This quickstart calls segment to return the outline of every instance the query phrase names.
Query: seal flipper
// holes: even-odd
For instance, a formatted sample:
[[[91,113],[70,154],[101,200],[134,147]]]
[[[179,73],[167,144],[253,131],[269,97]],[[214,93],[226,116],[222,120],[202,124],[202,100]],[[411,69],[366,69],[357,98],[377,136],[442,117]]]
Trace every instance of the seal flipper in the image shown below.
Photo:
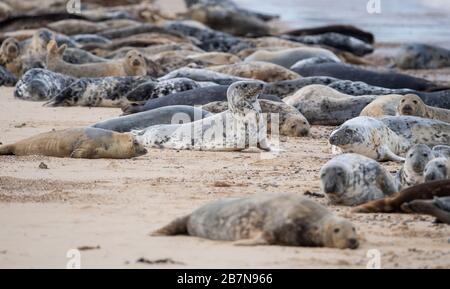
[[[238,246],[256,246],[269,245],[269,243],[266,238],[265,238],[263,233],[261,233],[254,238],[248,239],[240,240],[233,242],[233,245]]]
[[[76,149],[71,153],[70,158],[90,158],[92,154],[89,150],[87,150],[85,149],[81,147]]]
[[[178,218],[173,221],[167,225],[155,231],[150,234],[152,236],[163,236],[184,235],[188,235],[187,224],[190,217],[190,215],[180,218]]]
[[[14,153],[13,146],[11,145],[5,145],[0,147],[0,155],[14,155]]]
[[[381,150],[380,156],[382,160],[385,160],[397,162],[405,162],[405,158],[403,158],[399,156],[392,152],[389,148],[385,147],[384,146]]]
[[[434,201],[426,200],[416,200],[411,202],[403,204],[402,206],[402,210],[406,212],[414,212],[414,213],[430,215],[435,217],[440,221],[445,223],[450,224],[450,212],[447,212],[437,207]]]

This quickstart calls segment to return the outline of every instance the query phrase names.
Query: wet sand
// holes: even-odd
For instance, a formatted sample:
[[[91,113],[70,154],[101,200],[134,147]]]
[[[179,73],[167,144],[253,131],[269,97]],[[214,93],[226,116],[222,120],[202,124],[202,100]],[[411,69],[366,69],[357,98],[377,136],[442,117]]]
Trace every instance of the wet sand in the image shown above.
[[[150,237],[148,233],[176,218],[189,213],[199,206],[219,198],[247,196],[267,192],[320,193],[318,171],[332,157],[327,139],[332,127],[313,126],[311,137],[284,139],[280,146],[286,151],[272,159],[261,159],[259,152],[223,153],[150,150],[148,155],[130,160],[85,160],[42,157],[0,156],[0,268],[65,268],[68,261],[66,255],[69,249],[92,247],[96,249],[81,251],[81,268],[284,268],[365,268],[369,260],[367,250],[376,249],[381,252],[381,267],[386,268],[450,268],[450,226],[432,223],[432,217],[395,214],[377,214],[367,215],[351,214],[348,208],[330,207],[333,211],[355,223],[361,239],[361,247],[356,250],[342,250],[322,248],[302,248],[271,246],[261,247],[237,247],[230,243],[205,240],[192,237]],[[98,108],[44,108],[41,103],[27,102],[14,99],[12,88],[0,88],[0,143],[7,144],[49,130],[85,126],[120,114],[120,109]],[[448,69],[435,74],[419,72],[432,79],[450,75]],[[392,173],[399,168],[399,164],[384,163]],[[164,260],[152,265],[136,262],[141,258],[151,261]],[[307,196],[325,205],[325,199],[308,195]],[[49,169],[39,169],[41,162],[47,165]],[[177,3],[172,0],[165,4]]]

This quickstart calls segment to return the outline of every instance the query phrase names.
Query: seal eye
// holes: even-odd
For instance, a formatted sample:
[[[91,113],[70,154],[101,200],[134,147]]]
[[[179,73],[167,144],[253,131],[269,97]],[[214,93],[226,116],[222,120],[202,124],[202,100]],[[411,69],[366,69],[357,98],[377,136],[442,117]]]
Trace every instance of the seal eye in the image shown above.
[[[426,153],[423,154],[424,157],[428,157],[428,154]]]
[[[335,228],[334,231],[335,235],[336,234],[340,232],[340,229],[339,228]]]
[[[414,99],[413,103],[416,104],[419,102],[415,100]]]
[[[437,167],[441,169],[445,167],[444,166],[443,164],[439,164]]]
[[[405,101],[405,99],[403,99],[402,98],[401,103],[404,103]]]

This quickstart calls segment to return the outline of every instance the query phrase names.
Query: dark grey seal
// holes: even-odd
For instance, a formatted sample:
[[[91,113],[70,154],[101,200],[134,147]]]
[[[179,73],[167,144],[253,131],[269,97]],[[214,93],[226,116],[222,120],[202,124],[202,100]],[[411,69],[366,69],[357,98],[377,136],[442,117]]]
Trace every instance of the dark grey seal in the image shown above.
[[[450,50],[440,47],[424,44],[410,44],[402,47],[397,55],[394,60],[397,67],[403,69],[437,69],[446,67],[450,67]]]

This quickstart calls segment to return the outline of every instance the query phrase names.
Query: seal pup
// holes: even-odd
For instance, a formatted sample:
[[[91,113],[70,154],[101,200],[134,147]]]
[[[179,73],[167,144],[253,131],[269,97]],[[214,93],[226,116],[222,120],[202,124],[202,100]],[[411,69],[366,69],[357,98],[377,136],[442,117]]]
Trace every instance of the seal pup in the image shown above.
[[[432,160],[428,163],[427,164],[424,170],[424,176],[425,182],[429,182],[433,181],[450,179],[450,159],[445,157],[440,157]]]
[[[380,96],[369,104],[361,111],[360,116],[365,116],[377,118],[385,116],[395,116],[397,112],[397,108],[400,102],[404,95],[392,94]]]
[[[282,35],[281,38],[290,40],[298,42],[309,45],[319,45],[331,47],[342,51],[349,52],[357,56],[364,56],[373,52],[375,48],[370,44],[353,37],[332,32],[317,35],[295,36],[286,35]]]
[[[185,122],[191,122],[211,116],[213,115],[205,110],[191,106],[185,106],[179,105],[177,106],[169,106],[156,109],[131,115],[106,120],[92,125],[92,127],[115,131],[121,133],[126,132],[130,132],[133,130],[140,130],[154,125],[165,124],[172,124],[178,120],[182,120]]]
[[[147,75],[147,63],[142,54],[137,51],[133,50],[127,53],[126,57],[120,61],[112,61],[97,63],[84,64],[76,65],[65,62],[62,58],[64,51],[68,47],[64,45],[59,48],[55,41],[51,40],[48,45],[47,62],[47,68],[55,72],[62,73],[75,77],[107,77],[118,76],[140,76]]]
[[[136,157],[146,154],[147,152],[136,140],[131,134],[121,134],[110,131],[94,128],[79,128],[77,129],[69,129],[45,133],[23,140],[11,145],[5,145],[0,147],[0,155],[14,155],[18,156],[37,155],[41,155],[55,157],[65,157],[95,159],[101,158],[120,159],[124,159]]]
[[[434,154],[429,146],[421,144],[417,144],[410,148],[406,154],[405,162],[403,166],[397,173],[395,178],[397,186],[398,191],[416,185],[420,184],[425,182],[424,172],[427,165],[434,157]]]
[[[202,87],[197,89],[185,91],[168,95],[163,97],[148,100],[144,105],[132,104],[122,108],[125,115],[155,109],[160,107],[176,105],[183,105],[196,106],[205,105],[209,103],[220,101],[227,101],[227,91],[229,87],[228,85],[218,85],[214,86]],[[281,101],[278,97],[271,95],[266,95],[260,95],[259,99],[266,99],[281,102]]]
[[[235,76],[245,78],[251,79],[255,79],[267,82],[273,82],[285,80],[291,80],[301,78],[301,76],[296,73],[278,65],[266,62],[258,62],[253,62],[238,63],[229,65],[210,67],[207,69],[217,72]]]
[[[399,155],[404,153],[412,146],[410,141],[398,135],[380,120],[373,118],[360,116],[347,121],[338,128],[332,132],[329,139],[330,145],[339,147],[344,153],[356,153],[373,159],[379,161],[390,161],[403,162],[405,159]]]
[[[247,57],[244,61],[249,62],[259,61],[273,63],[284,67],[288,69],[292,67],[296,63],[301,60],[308,59],[314,57],[324,57],[330,59],[340,63],[340,59],[332,52],[328,50],[323,48],[311,47],[301,47],[299,48],[294,48],[282,50],[275,51],[259,50]]]
[[[152,79],[148,76],[129,76],[125,77],[113,77],[91,78],[82,78],[74,82],[60,92],[46,103],[45,106],[53,107],[62,106],[77,106],[100,107],[122,107],[130,103],[138,101],[145,101],[145,99],[140,99],[136,100],[127,98],[128,93],[130,92],[141,84],[146,82]]]
[[[20,99],[32,101],[47,101],[57,96],[62,91],[72,84],[76,79],[72,77],[54,72],[44,69],[39,69],[37,68],[27,71],[17,83],[14,90],[14,96]]]
[[[0,86],[14,86],[17,82],[17,78],[9,71],[2,66],[0,64]]]
[[[301,89],[294,94],[283,99],[284,102],[298,109],[308,120],[311,124],[328,125],[339,125],[350,119],[359,116],[363,108],[376,99],[378,97],[373,95],[361,96],[352,96],[343,94],[329,87],[322,85],[310,85]]]
[[[411,145],[418,144],[425,144],[431,147],[439,145],[446,145],[450,144],[450,124],[442,121],[411,116],[386,116],[379,119],[383,123],[398,135],[409,141]]]
[[[315,76],[326,76],[333,77],[345,80],[360,81],[375,86],[393,89],[410,89],[420,91],[432,91],[442,89],[436,84],[425,79],[415,77],[391,71],[378,71],[366,69],[351,65],[340,63],[325,63],[323,64],[313,65],[293,70],[304,77]]]
[[[196,81],[203,82],[213,82],[222,85],[229,85],[238,81],[251,80],[247,78],[233,76],[228,74],[215,72],[208,69],[181,68],[167,74],[164,76],[159,78],[160,81],[165,80],[176,78],[188,78]]]
[[[189,235],[213,240],[238,241],[234,244],[252,246],[263,245],[306,246],[311,247],[327,247],[344,249],[348,248],[355,249],[359,246],[355,228],[349,221],[336,216],[323,206],[313,201],[294,194],[268,195],[236,199],[222,199],[201,207],[189,215],[175,220],[166,226],[152,233],[153,236]]]
[[[150,99],[157,98],[171,94],[184,91],[196,89],[201,87],[198,83],[190,79],[186,78],[175,78],[173,79],[165,80],[157,82],[153,81],[149,81],[141,84],[131,91],[124,97],[132,101],[139,102],[146,101]]]
[[[397,108],[397,115],[404,115],[415,116],[425,118],[434,119],[450,123],[450,110],[446,109],[428,106],[423,102],[421,98],[416,95],[412,94],[408,94],[401,99],[399,104]]]
[[[255,81],[246,81],[232,84],[227,91],[227,95],[229,106],[229,110],[211,117],[186,124],[175,125],[161,125],[153,126],[142,131],[134,131],[132,132],[141,143],[146,147],[191,150],[220,151],[241,151],[251,147],[257,147],[262,150],[266,151],[270,151],[271,149],[268,143],[265,125],[263,121],[261,108],[258,101],[259,94],[263,91],[264,83]]]
[[[446,67],[450,67],[450,50],[440,47],[424,44],[415,43],[403,46],[398,53],[394,60],[396,67],[403,69],[437,69]]]
[[[435,197],[445,197],[450,196],[450,180],[446,180],[442,181],[437,181],[421,184],[408,188],[389,197],[383,199],[372,201],[354,208],[352,211],[356,213],[387,213],[404,212],[402,209],[402,205],[416,200],[429,200]]]
[[[436,218],[436,222],[440,222],[445,223],[450,225],[450,197],[446,197],[440,198],[435,197],[433,200],[415,200],[409,203],[402,204],[402,210],[415,213],[420,214],[430,215]]]
[[[272,120],[273,114],[277,114],[278,118],[279,126],[278,130],[281,135],[295,137],[308,136],[310,129],[310,125],[307,119],[295,108],[285,103],[262,99],[258,99],[263,113],[267,118],[267,124],[268,133],[272,133]],[[219,101],[217,102],[212,102],[203,106],[202,109],[215,113],[220,113],[228,110],[228,102],[224,101]]]
[[[342,154],[332,159],[322,167],[320,174],[322,190],[326,195],[331,204],[338,205],[353,206],[362,204],[374,200],[389,196],[397,192],[393,179],[388,171],[377,162],[364,156],[356,154]]]

